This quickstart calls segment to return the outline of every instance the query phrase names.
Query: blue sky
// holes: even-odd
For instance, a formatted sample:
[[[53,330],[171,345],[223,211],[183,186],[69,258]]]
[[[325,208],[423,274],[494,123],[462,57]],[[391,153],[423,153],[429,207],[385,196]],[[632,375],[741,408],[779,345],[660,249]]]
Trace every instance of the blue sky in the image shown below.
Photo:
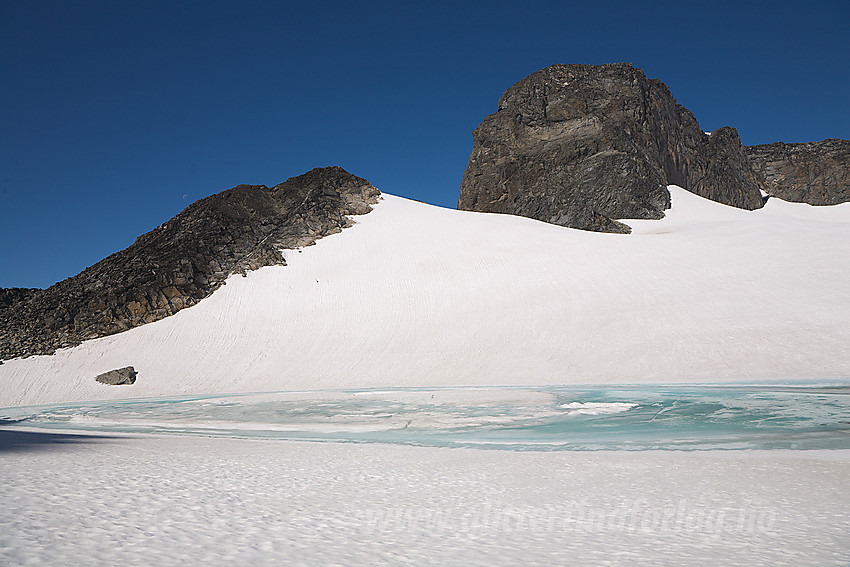
[[[138,235],[156,227],[195,200],[242,183],[273,185],[317,166],[340,165],[387,192],[453,208],[472,143],[471,130],[496,107],[499,95],[518,79],[553,63],[599,63],[629,61],[667,84],[678,101],[692,111],[706,131],[732,124],[746,144],[850,137],[850,2],[703,2],[565,2],[553,2],[195,2],[0,2],[0,287],[46,287],[131,244]]]

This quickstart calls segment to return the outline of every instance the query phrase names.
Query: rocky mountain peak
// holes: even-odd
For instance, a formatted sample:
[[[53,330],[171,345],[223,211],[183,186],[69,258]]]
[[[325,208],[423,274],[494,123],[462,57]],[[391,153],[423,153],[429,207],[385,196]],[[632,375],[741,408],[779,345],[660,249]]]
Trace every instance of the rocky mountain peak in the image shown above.
[[[58,348],[75,345],[83,340],[108,335],[163,318],[195,304],[220,287],[230,275],[285,262],[280,250],[306,246],[327,235],[338,232],[351,224],[349,216],[368,213],[380,194],[369,182],[337,167],[315,169],[270,188],[262,185],[240,185],[198,201],[159,227],[137,238],[131,246],[108,257],[78,274],[43,290],[0,289],[0,360],[20,356],[51,353]]]
[[[458,209],[516,214],[570,227],[609,232],[628,232],[628,227],[615,219],[658,219],[669,205],[668,184],[678,184],[697,194],[730,205],[750,209],[763,206],[759,183],[735,129],[723,128],[709,136],[703,132],[692,113],[676,102],[666,85],[626,62],[602,65],[556,64],[539,71],[512,85],[499,99],[497,112],[486,117],[473,133],[473,149],[462,181]]]

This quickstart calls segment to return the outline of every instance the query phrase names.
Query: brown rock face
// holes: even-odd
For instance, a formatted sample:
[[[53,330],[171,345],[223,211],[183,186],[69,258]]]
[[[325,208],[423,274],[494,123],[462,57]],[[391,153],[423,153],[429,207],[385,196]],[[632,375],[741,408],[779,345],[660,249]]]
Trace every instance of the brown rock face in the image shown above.
[[[1,310],[13,304],[26,299],[36,293],[43,291],[36,288],[0,288],[0,310]]]
[[[850,201],[850,140],[828,139],[820,142],[790,143],[777,142],[770,144],[745,147],[751,165],[762,179],[764,191],[770,195],[789,201],[804,202],[814,205],[832,205]]]
[[[599,65],[554,65],[533,74],[510,87],[499,100],[497,112],[489,116],[473,131],[473,148],[461,185],[458,209],[515,214],[569,227],[608,232],[629,232],[628,227],[614,220],[620,218],[658,219],[669,206],[668,184],[677,184],[697,194],[722,203],[748,209],[760,208],[763,204],[757,180],[735,130],[727,127],[706,136],[689,110],[677,104],[667,87],[626,63]]]
[[[347,215],[367,214],[381,193],[368,182],[337,167],[318,168],[273,187],[241,185],[196,202],[156,229],[141,236],[129,247],[108,257],[80,273],[45,290],[21,289],[0,289],[0,360],[36,354],[50,354],[58,348],[79,344],[82,340],[109,335],[164,318],[207,297],[221,285],[229,275],[285,262],[280,250],[305,246],[352,224]]]

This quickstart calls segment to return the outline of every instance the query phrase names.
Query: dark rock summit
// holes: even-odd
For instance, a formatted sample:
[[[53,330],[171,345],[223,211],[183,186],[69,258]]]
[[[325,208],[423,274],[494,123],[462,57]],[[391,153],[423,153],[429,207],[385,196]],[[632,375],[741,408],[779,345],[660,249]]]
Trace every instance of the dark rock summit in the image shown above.
[[[691,112],[677,103],[666,86],[627,63],[599,65],[554,65],[532,74],[509,88],[500,98],[497,112],[486,117],[473,133],[473,148],[461,184],[458,209],[515,214],[569,227],[608,232],[629,232],[629,228],[615,219],[659,219],[671,201],[665,185],[676,184],[700,196],[732,206],[752,210],[764,205],[760,191],[764,179],[815,179],[810,168],[804,174],[786,164],[792,160],[782,156],[755,170],[749,161],[759,162],[764,151],[744,148],[735,128],[723,127],[709,134],[704,133]],[[834,152],[834,168],[826,176],[831,189],[837,179],[846,179],[847,156],[839,149]],[[792,190],[767,192],[775,195],[790,194]],[[795,148],[794,157],[805,153]],[[820,148],[811,155],[822,156]]]
[[[828,139],[820,142],[792,143],[777,142],[770,144],[745,147],[750,162],[762,181],[764,191],[770,195],[788,201],[803,202],[815,205],[832,205],[850,201],[850,140]]]
[[[337,167],[315,169],[271,188],[260,185],[241,185],[195,202],[163,225],[141,236],[129,247],[108,257],[78,274],[44,290],[22,289],[0,289],[0,360],[21,356],[52,353],[58,348],[76,345],[84,340],[108,335],[164,318],[205,298],[222,285],[228,276],[265,266],[286,263],[280,251],[309,245],[352,224],[348,216],[368,213],[380,194],[369,182]]]
[[[678,184],[698,194],[731,205],[751,209],[763,205],[757,181],[735,130],[727,127],[707,136],[691,113],[677,103],[665,85],[626,63],[601,65],[554,65],[529,76],[509,88],[499,100],[497,112],[485,118],[473,133],[474,146],[462,181],[458,209],[517,214],[565,226],[606,232],[629,232],[628,227],[614,220],[620,218],[658,219],[669,206],[668,184]]]

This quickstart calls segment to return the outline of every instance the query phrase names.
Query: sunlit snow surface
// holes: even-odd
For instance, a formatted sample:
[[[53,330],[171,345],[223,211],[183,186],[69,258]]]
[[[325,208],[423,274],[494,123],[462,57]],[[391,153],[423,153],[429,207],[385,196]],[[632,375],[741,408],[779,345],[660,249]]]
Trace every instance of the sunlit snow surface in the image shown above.
[[[0,409],[0,417],[19,425],[104,432],[198,434],[223,437],[384,443],[447,447],[470,447],[528,451],[577,450],[724,449],[850,449],[850,386],[806,387],[690,386],[661,386],[497,388],[388,389],[176,397]]]
[[[671,186],[672,207],[662,221],[628,221],[632,235],[587,233],[511,216],[445,210],[388,195],[355,225],[300,251],[286,251],[287,263],[236,276],[203,302],[166,319],[46,355],[6,361],[0,369],[0,565],[464,565],[848,565],[850,494],[850,301],[850,204],[818,208],[771,199],[758,211],[733,210]],[[98,373],[129,365],[139,371],[135,385],[112,387],[95,382]]]
[[[662,220],[628,221],[632,235],[590,233],[514,216],[447,210],[388,195],[368,214],[356,217],[354,225],[309,247],[285,252],[287,263],[233,276],[208,298],[165,319],[44,356],[10,360],[0,366],[0,407],[96,400],[275,391],[363,388],[668,383],[796,383],[799,379],[838,380],[850,379],[850,303],[847,295],[850,264],[850,203],[823,208],[771,199],[762,210],[747,211],[718,204],[671,186],[672,207]],[[134,386],[114,388],[95,382],[97,374],[131,364],[139,376]]]

